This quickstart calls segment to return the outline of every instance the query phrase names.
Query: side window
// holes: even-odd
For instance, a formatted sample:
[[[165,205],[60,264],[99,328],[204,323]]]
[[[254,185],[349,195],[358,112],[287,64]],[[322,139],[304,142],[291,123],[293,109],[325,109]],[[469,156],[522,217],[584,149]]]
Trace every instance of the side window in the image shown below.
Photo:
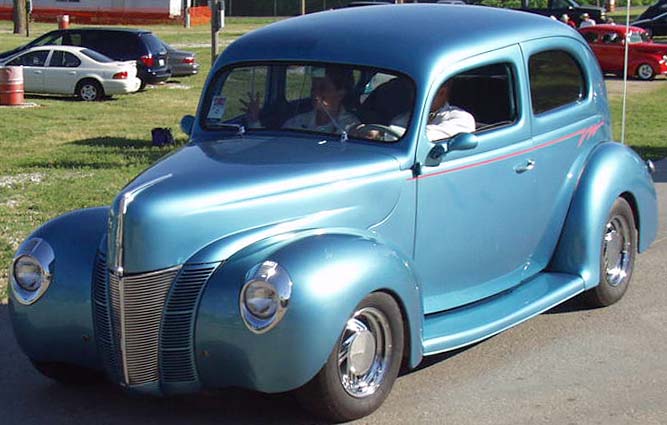
[[[554,50],[537,53],[529,58],[529,73],[532,105],[533,113],[540,114],[578,101],[585,96],[585,79],[580,66],[570,54],[559,50]]]
[[[49,51],[38,51],[25,54],[9,62],[9,65],[14,66],[21,66],[42,67],[44,66],[49,53]]]
[[[54,51],[49,63],[49,67],[59,67],[74,68],[80,66],[81,62],[77,57],[70,53],[57,50]]]
[[[621,39],[618,34],[614,32],[609,32],[611,33],[605,33],[602,37],[602,39],[603,43],[608,44],[619,44],[621,43]]]
[[[83,45],[82,37],[81,33],[77,32],[70,32],[65,34],[64,33],[62,40],[62,44],[65,45],[75,46],[79,47]]]
[[[598,41],[598,35],[594,32],[587,32],[583,34],[584,39],[589,43],[593,43]]]
[[[246,106],[249,100],[249,94],[252,93],[252,97],[258,99],[260,109],[264,106],[266,91],[268,74],[266,66],[255,66],[253,67],[245,67],[232,69],[225,78],[221,78],[214,90],[211,106],[208,112],[207,121],[214,124],[221,122],[235,122],[235,120],[245,116]]]
[[[427,135],[431,141],[448,138],[462,132],[471,133],[477,131],[482,131],[509,125],[516,121],[518,115],[516,103],[515,86],[511,64],[499,63],[472,69],[456,75],[445,82],[438,90],[431,106],[431,112],[427,126]]]

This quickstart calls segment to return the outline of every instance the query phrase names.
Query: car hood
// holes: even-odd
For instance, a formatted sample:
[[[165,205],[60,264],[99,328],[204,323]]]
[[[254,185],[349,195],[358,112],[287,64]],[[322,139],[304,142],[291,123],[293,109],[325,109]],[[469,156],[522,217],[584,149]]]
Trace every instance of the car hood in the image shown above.
[[[111,211],[108,255],[129,274],[162,269],[184,263],[194,254],[214,241],[233,235],[255,232],[263,237],[309,228],[342,227],[365,229],[383,220],[397,203],[401,188],[398,161],[392,156],[383,154],[381,147],[312,140],[263,137],[247,137],[221,141],[191,144],[168,156],[139,176],[124,189],[115,200]]]

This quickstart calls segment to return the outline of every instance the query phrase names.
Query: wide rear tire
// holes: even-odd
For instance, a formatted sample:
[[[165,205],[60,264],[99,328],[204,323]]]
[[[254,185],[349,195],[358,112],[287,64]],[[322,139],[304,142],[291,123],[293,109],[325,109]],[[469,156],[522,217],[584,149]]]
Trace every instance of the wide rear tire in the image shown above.
[[[600,264],[600,284],[584,293],[585,300],[593,307],[601,307],[608,306],[617,302],[621,299],[627,290],[631,280],[637,249],[637,230],[632,209],[626,200],[622,198],[617,198],[608,217],[603,234]]]
[[[90,79],[86,79],[79,82],[76,89],[76,94],[81,100],[90,102],[102,100],[104,97],[104,90],[102,86],[98,81]]]
[[[345,327],[325,365],[313,379],[296,392],[297,397],[303,406],[317,415],[330,421],[339,422],[357,419],[368,415],[377,409],[389,394],[398,374],[401,365],[404,342],[403,322],[400,309],[392,297],[385,293],[377,292],[367,296],[356,308]]]

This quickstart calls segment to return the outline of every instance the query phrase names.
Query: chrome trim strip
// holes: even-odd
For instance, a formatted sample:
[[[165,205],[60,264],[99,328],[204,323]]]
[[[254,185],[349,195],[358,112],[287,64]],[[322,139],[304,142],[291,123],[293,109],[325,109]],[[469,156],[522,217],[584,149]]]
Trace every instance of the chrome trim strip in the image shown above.
[[[124,380],[125,380],[125,383],[129,385],[129,376],[127,359],[127,355],[125,323],[125,307],[123,283],[122,273],[121,276],[117,276],[118,278],[119,304],[120,309],[119,313],[120,317],[120,347]]]
[[[131,190],[124,193],[120,199],[116,222],[115,234],[110,236],[114,249],[113,251],[114,255],[110,263],[110,270],[119,277],[124,275],[123,265],[124,261],[124,220],[129,206],[142,191],[159,183],[162,181],[172,177],[171,173],[147,182]],[[112,210],[110,217],[110,228],[113,221],[114,214]]]
[[[41,298],[48,289],[53,278],[53,274],[51,266],[55,259],[55,254],[53,249],[48,242],[40,238],[31,238],[20,247],[10,265],[8,275],[10,286],[14,295],[14,299],[22,305],[31,305]],[[22,288],[15,279],[14,271],[16,262],[23,256],[30,256],[37,260],[42,269],[42,281],[40,287],[34,291],[28,291]]]

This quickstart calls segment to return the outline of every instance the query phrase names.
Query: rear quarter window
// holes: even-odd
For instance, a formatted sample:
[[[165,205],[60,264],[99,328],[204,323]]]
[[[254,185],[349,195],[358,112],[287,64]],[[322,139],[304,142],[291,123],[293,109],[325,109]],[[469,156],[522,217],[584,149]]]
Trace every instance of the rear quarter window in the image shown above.
[[[560,50],[553,50],[537,53],[529,58],[529,71],[532,107],[534,114],[540,114],[577,102],[585,96],[585,78],[581,67],[575,58],[567,52]]]

